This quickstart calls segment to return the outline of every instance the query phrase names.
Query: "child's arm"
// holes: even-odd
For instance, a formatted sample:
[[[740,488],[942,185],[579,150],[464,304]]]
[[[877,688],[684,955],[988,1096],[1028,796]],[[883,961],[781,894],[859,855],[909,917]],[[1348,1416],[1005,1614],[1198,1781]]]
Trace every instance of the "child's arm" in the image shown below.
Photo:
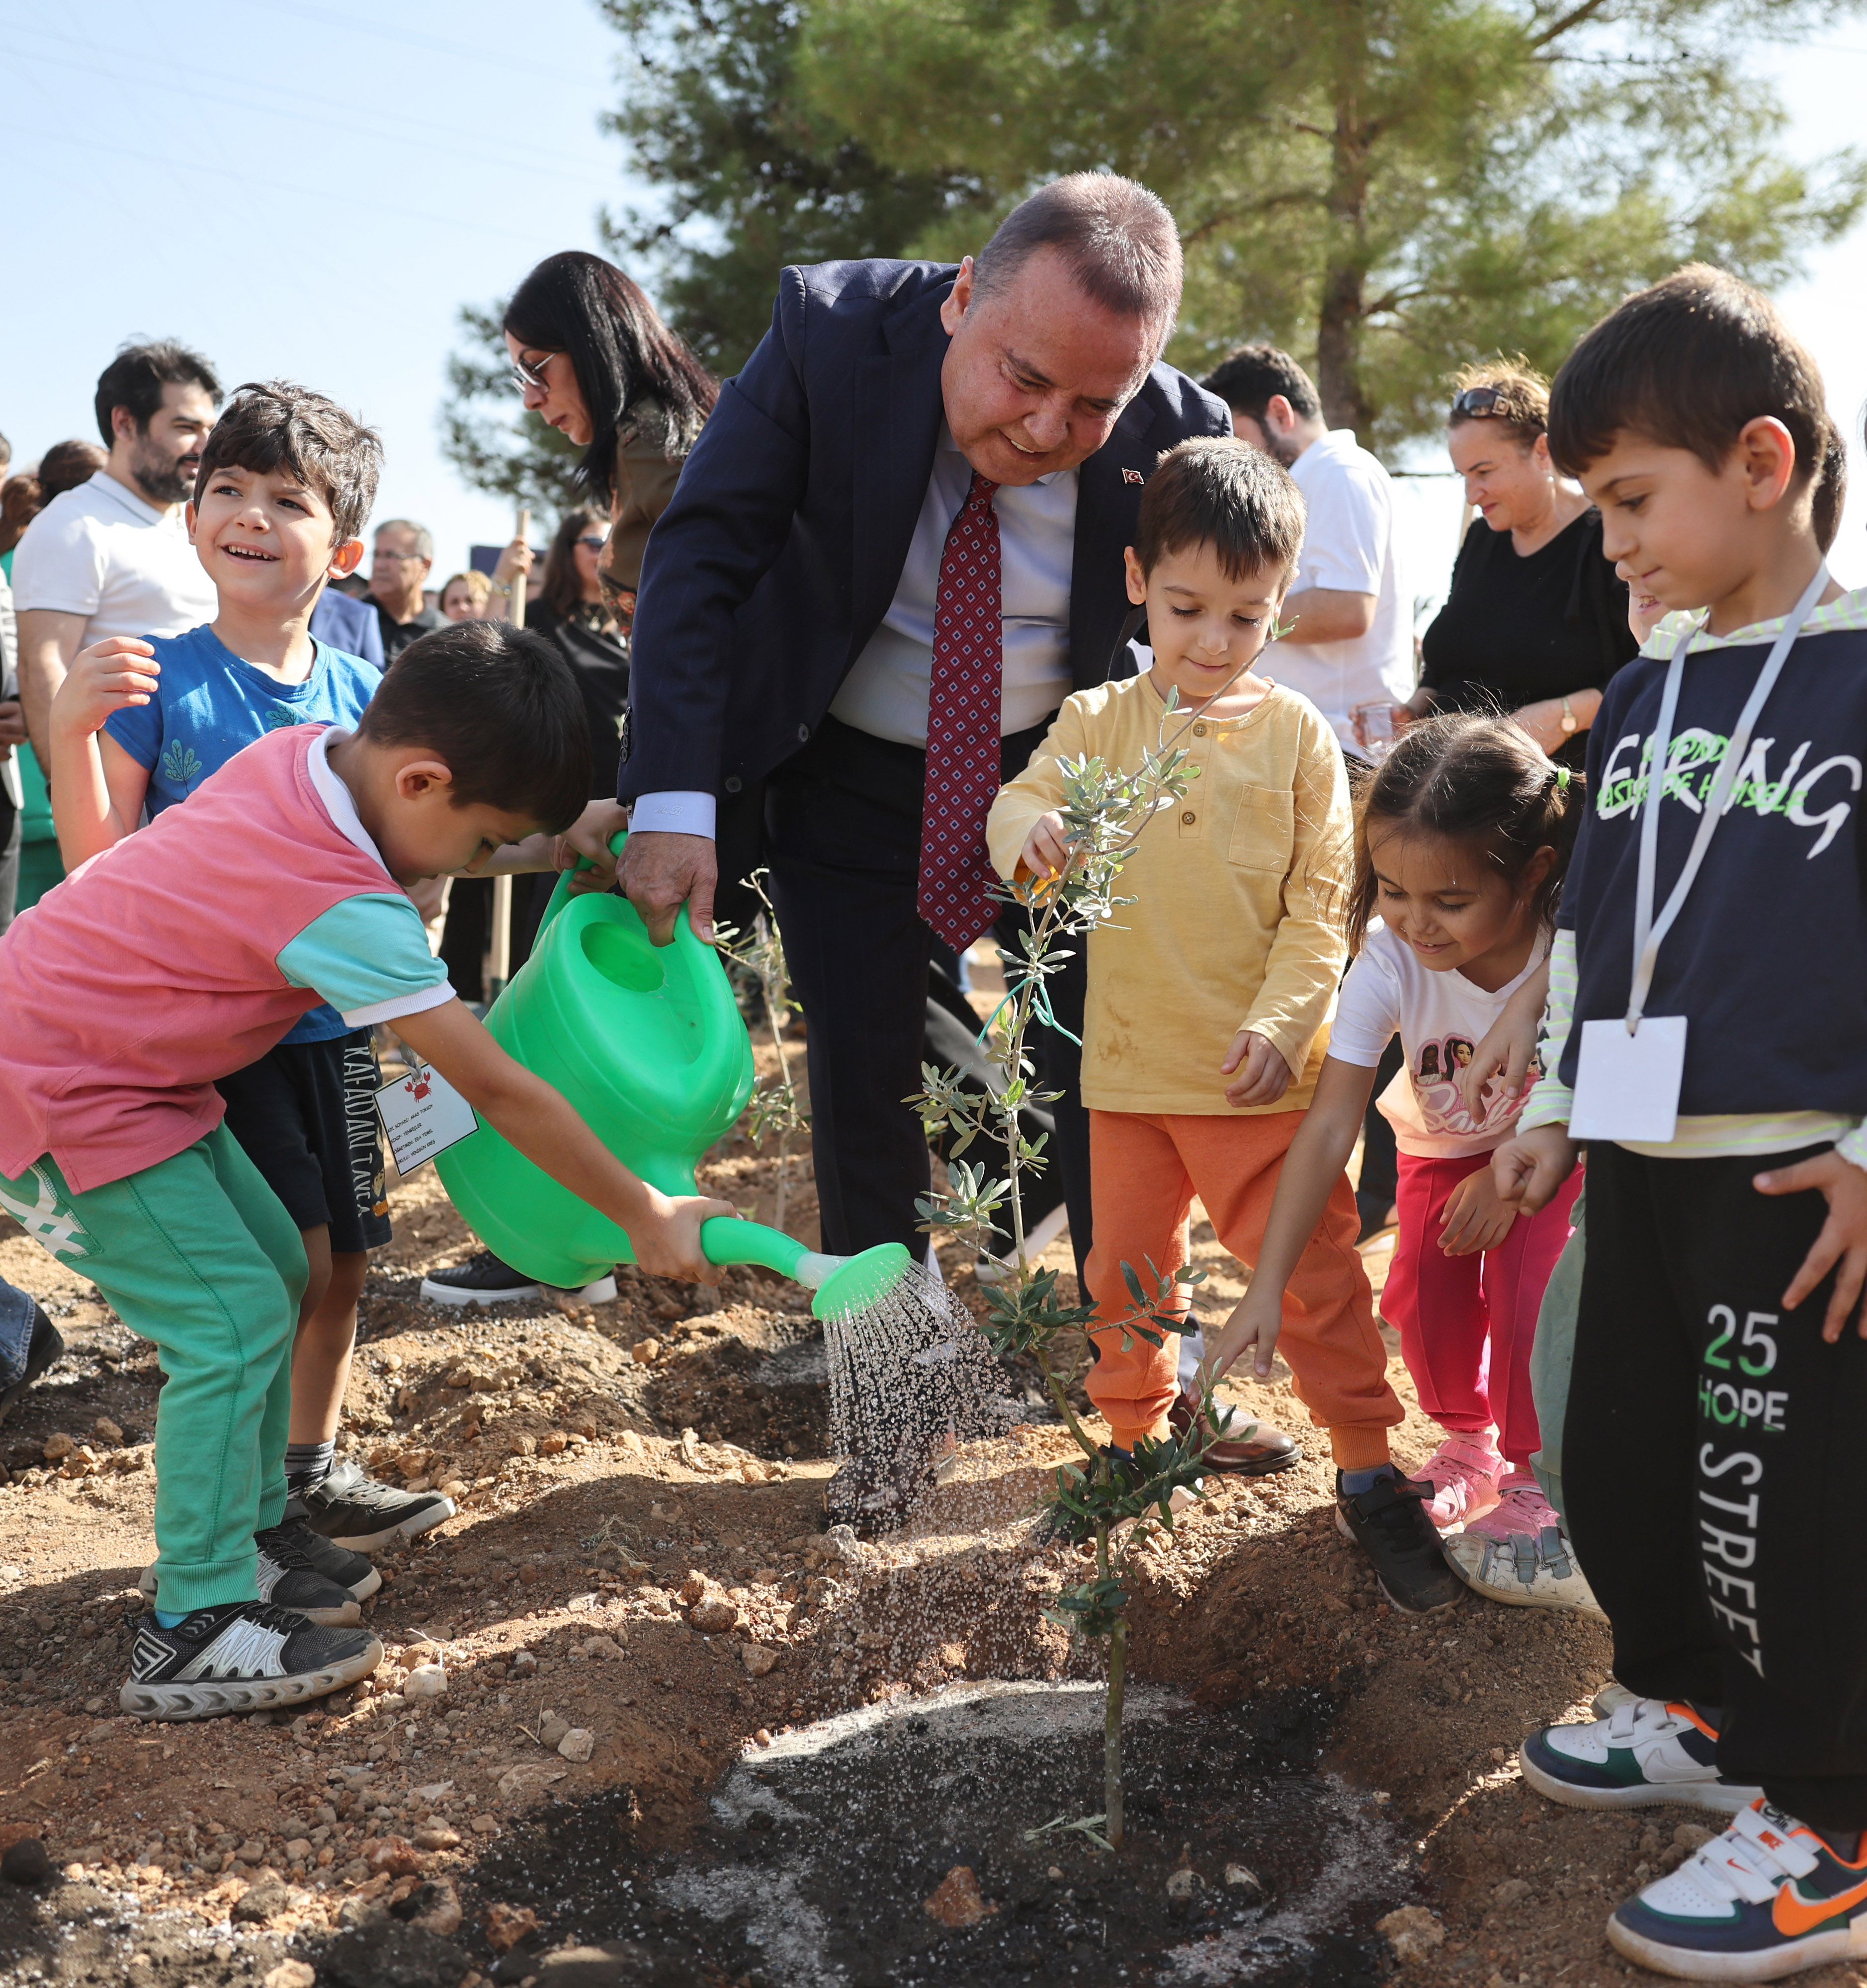
[[[1351,1156],[1375,1084],[1375,1069],[1345,1062],[1326,1056],[1312,1102],[1283,1161],[1273,1203],[1248,1291],[1217,1337],[1209,1343],[1197,1384],[1203,1393],[1250,1349],[1257,1378],[1267,1378],[1280,1327],[1284,1293]]]
[[[1318,718],[1300,743],[1292,783],[1294,824],[1290,867],[1283,891],[1284,911],[1266,956],[1263,978],[1220,1070],[1229,1076],[1243,1061],[1245,1070],[1226,1095],[1233,1107],[1276,1102],[1291,1078],[1300,1077],[1339,985],[1347,951],[1341,922],[1351,883],[1352,818],[1343,759],[1334,739]],[[1269,1055],[1255,1048],[1248,1037],[1263,1041],[1286,1068],[1281,1081]]]
[[[110,637],[79,652],[52,701],[49,723],[49,784],[61,859],[67,871],[133,833],[139,823],[150,773],[102,729],[116,711],[148,705],[158,687],[160,665],[150,644],[136,637]]]
[[[1521,1090],[1535,1052],[1551,979],[1547,960],[1510,996],[1498,1017],[1475,1050],[1469,1065],[1459,1074],[1458,1086],[1466,1112],[1475,1124],[1482,1123],[1484,1113],[1483,1093],[1492,1077],[1500,1078],[1504,1095],[1514,1097]]]
[[[669,1197],[639,1178],[607,1151],[561,1094],[512,1060],[460,1001],[456,999],[395,1019],[395,1030],[417,1054],[442,1074],[504,1138],[565,1187],[617,1223],[628,1235],[640,1266],[651,1273],[715,1284],[721,1274],[701,1251],[700,1224],[709,1218],[736,1214],[728,1202],[705,1197]]]

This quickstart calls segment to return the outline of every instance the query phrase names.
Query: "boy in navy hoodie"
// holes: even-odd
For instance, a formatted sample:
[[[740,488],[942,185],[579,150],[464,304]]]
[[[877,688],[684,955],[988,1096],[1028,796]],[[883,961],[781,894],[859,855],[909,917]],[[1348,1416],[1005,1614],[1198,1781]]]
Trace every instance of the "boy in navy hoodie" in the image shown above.
[[[1689,1979],[1767,1980],[1867,1951],[1867,1573],[1854,1506],[1867,1408],[1867,1327],[1857,1321],[1867,1250],[1867,862],[1859,795],[1867,755],[1867,592],[1844,594],[1823,563],[1841,502],[1845,456],[1814,364],[1764,297],[1720,271],[1694,266],[1628,300],[1581,341],[1552,389],[1551,450],[1602,510],[1605,549],[1629,583],[1673,610],[1609,688],[1590,738],[1588,799],[1552,950],[1541,1083],[1495,1165],[1500,1192],[1530,1211],[1544,1204],[1588,1145],[1589,1225],[1564,1456],[1573,1543],[1614,1630],[1615,1676],[1636,1698],[1601,1720],[1542,1729],[1524,1743],[1524,1779],[1552,1799],[1591,1809],[1687,1802],[1734,1817],[1727,1831],[1617,1909],[1607,1930],[1618,1951],[1649,1967]]]

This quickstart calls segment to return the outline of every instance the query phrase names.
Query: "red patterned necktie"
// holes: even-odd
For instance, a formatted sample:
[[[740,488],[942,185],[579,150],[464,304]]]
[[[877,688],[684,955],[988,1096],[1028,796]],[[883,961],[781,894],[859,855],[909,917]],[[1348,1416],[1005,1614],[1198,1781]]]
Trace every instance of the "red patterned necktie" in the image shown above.
[[[948,534],[938,576],[917,910],[937,935],[962,952],[991,924],[996,908],[990,889],[996,880],[984,840],[986,816],[999,787],[1003,646],[999,529],[993,502],[997,485],[974,471],[968,495]]]

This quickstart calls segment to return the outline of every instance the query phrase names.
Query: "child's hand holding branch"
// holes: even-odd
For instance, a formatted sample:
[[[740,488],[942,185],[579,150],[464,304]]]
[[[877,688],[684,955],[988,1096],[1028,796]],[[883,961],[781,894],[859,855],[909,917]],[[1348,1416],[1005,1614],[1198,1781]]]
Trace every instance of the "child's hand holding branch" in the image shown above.
[[[1037,877],[1047,879],[1060,874],[1070,860],[1072,849],[1061,812],[1053,810],[1042,815],[1033,825],[1020,851],[1020,866]]]

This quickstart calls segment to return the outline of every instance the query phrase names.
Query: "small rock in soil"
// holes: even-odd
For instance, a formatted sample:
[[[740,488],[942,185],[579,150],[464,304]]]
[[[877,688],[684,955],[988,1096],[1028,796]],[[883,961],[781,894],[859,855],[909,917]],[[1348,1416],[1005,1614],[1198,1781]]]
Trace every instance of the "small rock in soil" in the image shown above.
[[[587,1762],[594,1752],[595,1736],[594,1732],[588,1729],[571,1728],[565,1733],[560,1740],[556,1749],[560,1756],[573,1763],[580,1763]]]
[[[1263,1897],[1267,1890],[1261,1878],[1243,1864],[1233,1863],[1226,1865],[1224,1872],[1224,1882],[1228,1888],[1241,1888],[1254,1896]]]
[[[689,1618],[692,1627],[704,1634],[715,1634],[729,1631],[739,1625],[742,1613],[736,1604],[719,1596],[702,1599],[692,1606]]]
[[[748,1643],[740,1645],[740,1655],[744,1668],[750,1676],[758,1678],[767,1675],[777,1664],[778,1655],[776,1651],[758,1645]]]
[[[419,1665],[408,1674],[404,1688],[404,1696],[411,1698],[432,1698],[445,1694],[448,1688],[448,1674],[440,1663],[429,1663]]]
[[[1202,1882],[1196,1871],[1182,1866],[1169,1874],[1165,1887],[1169,1898],[1176,1902],[1184,1902],[1190,1899],[1201,1887]]]
[[[235,1923],[263,1925],[286,1911],[293,1902],[290,1891],[282,1881],[276,1879],[255,1884],[248,1889],[232,1908],[230,1917]]]
[[[571,1729],[570,1722],[558,1715],[552,1714],[543,1718],[538,1729],[539,1743],[548,1750],[556,1750]]]
[[[262,1988],[315,1988],[315,1970],[310,1964],[300,1959],[289,1959],[279,1963],[262,1978]]]
[[[488,1942],[497,1952],[506,1952],[537,1929],[536,1914],[531,1908],[497,1902],[488,1908],[483,1920],[483,1929]]]
[[[1445,1936],[1443,1928],[1427,1909],[1415,1905],[1399,1909],[1377,1922],[1375,1930],[1387,1938],[1397,1959],[1405,1964],[1425,1961],[1443,1942]]]
[[[19,1884],[37,1884],[49,1875],[52,1865],[43,1842],[35,1837],[22,1838],[9,1846],[0,1858],[0,1878]]]
[[[411,1874],[421,1868],[421,1858],[413,1844],[401,1837],[391,1835],[372,1844],[365,1854],[365,1860],[372,1872],[398,1877]]]
[[[952,1929],[974,1925],[998,1911],[997,1905],[983,1900],[973,1868],[962,1865],[952,1868],[942,1883],[924,1902],[924,1910],[939,1923]]]
[[[472,1969],[468,1955],[458,1946],[425,1929],[390,1920],[340,1936],[321,1956],[323,1970],[340,1988],[433,1988],[462,1981]]]

